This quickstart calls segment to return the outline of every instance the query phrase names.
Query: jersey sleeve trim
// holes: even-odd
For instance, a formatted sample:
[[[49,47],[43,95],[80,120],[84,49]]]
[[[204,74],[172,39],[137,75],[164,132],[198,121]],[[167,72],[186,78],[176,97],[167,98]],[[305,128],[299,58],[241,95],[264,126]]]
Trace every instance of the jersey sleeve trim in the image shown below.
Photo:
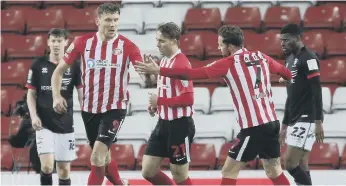
[[[25,87],[29,89],[36,90],[36,87],[27,83]]]
[[[315,73],[310,74],[306,77],[309,79],[314,78],[312,77],[320,76],[320,73],[319,72],[315,72]]]
[[[83,88],[83,85],[81,84],[79,85],[77,85],[76,88],[78,89]]]

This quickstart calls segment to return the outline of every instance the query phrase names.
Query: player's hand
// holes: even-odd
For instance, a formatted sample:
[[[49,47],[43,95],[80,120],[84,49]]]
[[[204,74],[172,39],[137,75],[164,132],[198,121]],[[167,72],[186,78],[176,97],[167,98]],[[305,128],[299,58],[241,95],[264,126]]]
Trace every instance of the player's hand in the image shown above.
[[[35,117],[31,117],[32,126],[35,131],[37,131],[43,129],[41,120],[40,119],[38,116],[33,116]]]
[[[284,129],[280,131],[279,141],[280,143],[280,148],[282,148],[284,146],[286,137],[287,135],[287,131],[288,130]]]
[[[147,110],[152,118],[153,116],[154,118],[156,111],[157,113],[157,107],[153,107],[152,105],[149,105]]]
[[[321,120],[316,120],[315,123],[315,133],[316,141],[319,143],[323,143],[324,137],[324,135],[323,124]]]
[[[54,98],[53,99],[53,107],[54,111],[60,114],[67,112],[67,103],[65,99],[61,96],[59,96]]]
[[[281,77],[279,80],[279,83],[287,83],[288,81]]]
[[[158,96],[156,94],[150,93],[149,92],[150,97],[149,95],[149,105],[150,105],[155,108],[156,106],[157,108]]]
[[[135,70],[140,74],[159,74],[160,70],[160,68],[151,56],[144,55],[144,63],[137,63],[135,66]]]

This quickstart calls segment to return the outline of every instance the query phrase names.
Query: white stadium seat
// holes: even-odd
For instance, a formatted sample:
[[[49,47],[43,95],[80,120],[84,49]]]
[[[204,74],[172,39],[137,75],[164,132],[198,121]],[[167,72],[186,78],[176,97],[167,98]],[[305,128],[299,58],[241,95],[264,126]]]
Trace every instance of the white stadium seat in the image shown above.
[[[188,0],[161,0],[161,3],[162,7],[166,8],[171,7],[178,8],[185,12],[190,8],[192,8],[198,5],[199,2],[198,1]]]
[[[332,102],[332,111],[337,110],[346,110],[346,87],[338,87],[335,91]]]
[[[204,8],[219,8],[221,15],[221,19],[223,20],[225,16],[227,9],[237,5],[237,1],[233,0],[234,1],[218,1],[204,0],[200,0],[201,7]]]
[[[280,5],[280,6],[297,7],[298,7],[300,12],[301,18],[301,20],[304,20],[304,16],[307,9],[307,8],[316,4],[317,0],[313,0],[307,1],[306,0],[296,1],[278,0],[278,2]]]
[[[346,111],[338,111],[332,114],[328,114],[324,115],[324,128],[325,136],[328,137],[343,137],[343,139],[346,135]]]
[[[214,91],[214,92],[211,98],[211,108],[210,112],[214,112],[227,111],[233,111],[234,109],[233,105],[233,101],[230,94],[230,89],[227,87],[217,87]]]
[[[149,12],[153,10],[153,9],[159,5],[159,1],[154,1],[138,0],[122,0],[121,3],[122,7],[131,8],[139,8],[144,12]]]
[[[124,19],[120,19],[120,23],[118,29],[120,31],[124,31],[122,30],[128,31],[132,31],[135,33],[142,33],[143,29],[143,19],[142,10],[139,8],[134,8],[131,7],[127,8],[121,8],[121,15],[123,18]],[[127,18],[132,18],[130,19],[125,19]]]
[[[136,85],[142,87],[146,86],[145,85],[145,82],[143,78],[142,80],[142,78],[135,70],[135,69],[132,64],[131,64],[129,68],[130,77],[129,84],[130,85]]]
[[[131,102],[131,109],[130,111],[131,113],[136,112],[146,112],[149,104],[148,102],[149,96],[148,92],[149,93],[153,93],[157,94],[157,89],[152,88],[150,89],[139,89],[135,91],[134,90],[131,94],[130,104]]]
[[[141,54],[150,54],[154,56],[160,57],[161,55],[159,52],[158,47],[157,49],[156,33],[151,33],[153,34],[137,35],[127,35],[127,38],[133,42],[140,50]]]
[[[119,132],[118,137],[119,140],[143,140],[147,141],[149,139],[151,132],[154,128],[157,122],[158,118],[157,116],[153,117],[150,117],[149,114],[140,114],[142,115],[131,116],[127,116],[124,121]]]
[[[322,94],[323,110],[324,112],[329,113],[331,109],[331,92],[329,88],[327,87],[322,87]]]
[[[179,8],[175,8],[170,7],[166,8],[155,8],[151,10],[145,15],[144,22],[144,32],[150,31],[155,32],[159,24],[161,24],[163,22],[172,22],[176,24],[181,28],[182,27],[182,23],[184,19],[186,13],[187,12],[182,10]]]
[[[285,105],[287,97],[287,94],[286,87],[271,87],[272,93],[272,100],[274,103],[275,109],[278,110],[283,111],[285,109]]]
[[[224,113],[209,115],[197,115],[193,117],[196,129],[195,139],[196,138],[220,138],[224,139],[228,141],[232,138],[232,131],[233,124],[235,120],[231,113],[232,112],[224,112]]]
[[[208,89],[204,87],[195,87],[194,90],[194,104],[193,106],[195,111],[197,112],[201,112],[205,114],[209,113],[210,105],[210,93]]]
[[[276,4],[276,1],[239,1],[240,6],[245,7],[258,7],[260,11],[261,19],[263,20],[267,9],[272,6]]]

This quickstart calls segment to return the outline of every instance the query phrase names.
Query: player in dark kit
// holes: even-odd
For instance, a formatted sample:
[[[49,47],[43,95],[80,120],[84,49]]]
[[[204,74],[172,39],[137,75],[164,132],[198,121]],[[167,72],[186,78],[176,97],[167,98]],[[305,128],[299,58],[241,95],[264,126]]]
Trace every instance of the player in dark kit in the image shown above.
[[[289,24],[281,29],[281,43],[283,51],[287,57],[286,60],[286,67],[288,67],[292,73],[292,80],[287,83],[287,97],[283,122],[280,135],[281,144],[283,144],[287,134],[287,150],[285,154],[285,167],[292,176],[294,177],[297,184],[307,185],[311,185],[312,183],[308,167],[308,162],[309,154],[316,139],[318,143],[323,143],[324,135],[322,122],[323,120],[322,95],[320,81],[320,67],[318,58],[314,53],[305,47],[302,41],[302,32],[300,27],[295,24]],[[286,81],[280,80],[282,82]]]
[[[78,90],[78,96],[80,99],[82,95],[81,88],[81,75],[78,63],[70,67],[63,76],[61,95],[67,100],[68,111],[63,114],[57,114],[52,107],[53,103],[51,84],[51,77],[60,60],[64,54],[64,49],[67,45],[67,32],[62,29],[52,29],[48,34],[48,44],[50,51],[49,56],[43,56],[34,60],[30,69],[26,86],[28,89],[27,100],[33,127],[36,131],[37,151],[38,151],[41,163],[41,185],[52,185],[52,174],[55,159],[57,162],[57,168],[59,179],[59,185],[71,185],[70,174],[70,162],[76,158],[75,147],[75,141],[73,125],[73,90],[75,86]]]
[[[238,174],[248,161],[255,159],[258,154],[262,161],[266,173],[275,185],[289,185],[289,182],[282,170],[280,163],[280,147],[279,140],[280,124],[276,116],[274,105],[272,101],[272,95],[270,79],[270,73],[276,73],[289,80],[291,78],[291,74],[289,70],[272,59],[259,51],[249,51],[243,47],[244,38],[242,30],[238,27],[230,25],[224,25],[219,30],[218,35],[218,41],[219,49],[225,57],[210,64],[204,67],[194,69],[184,68],[170,68],[160,67],[152,60],[148,63],[136,64],[136,70],[141,73],[160,74],[158,75],[179,79],[191,80],[193,79],[224,78],[230,89],[231,97],[233,101],[238,123],[242,129],[238,135],[235,144],[229,149],[229,153],[225,163],[222,169],[222,178],[221,185],[236,185]]]

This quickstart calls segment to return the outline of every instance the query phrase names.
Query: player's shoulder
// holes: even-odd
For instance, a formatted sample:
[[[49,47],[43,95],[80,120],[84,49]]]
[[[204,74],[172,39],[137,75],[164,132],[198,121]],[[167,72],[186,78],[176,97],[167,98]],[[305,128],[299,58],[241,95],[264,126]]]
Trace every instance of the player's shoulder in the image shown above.
[[[122,40],[124,42],[124,46],[136,46],[135,43],[125,36],[120,34],[118,35],[118,39]]]
[[[40,56],[35,58],[34,58],[32,62],[32,65],[31,65],[33,68],[38,67],[43,64],[48,62],[48,57],[46,56]]]
[[[316,53],[306,47],[305,47],[300,51],[302,52],[300,56],[299,55],[299,60],[302,62],[307,62],[309,60],[314,60],[318,62],[319,62],[319,60],[316,54],[314,54]]]
[[[175,66],[181,66],[191,68],[191,64],[189,59],[188,59],[186,55],[181,52],[179,53],[175,56],[175,61],[177,61],[178,63],[175,62],[174,65]]]

